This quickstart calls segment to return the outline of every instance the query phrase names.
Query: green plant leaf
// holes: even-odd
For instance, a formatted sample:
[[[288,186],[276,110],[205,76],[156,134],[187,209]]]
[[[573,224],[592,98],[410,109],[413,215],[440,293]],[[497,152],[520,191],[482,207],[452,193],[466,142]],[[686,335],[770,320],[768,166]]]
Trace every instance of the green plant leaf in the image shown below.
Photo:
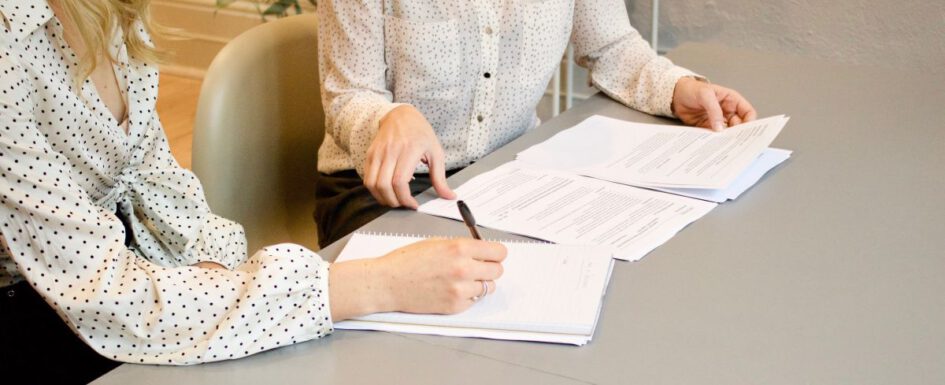
[[[216,8],[224,8],[238,1],[249,2],[253,3],[259,11],[265,21],[265,16],[269,16],[286,17],[290,8],[294,10],[296,14],[301,14],[304,10],[299,0],[215,0]],[[308,0],[308,2],[314,6],[317,6],[317,0]],[[268,7],[264,10],[260,8],[260,4],[268,4]]]
[[[268,7],[263,13],[263,15],[268,15],[285,16],[287,7],[289,6],[282,1],[277,1]]]

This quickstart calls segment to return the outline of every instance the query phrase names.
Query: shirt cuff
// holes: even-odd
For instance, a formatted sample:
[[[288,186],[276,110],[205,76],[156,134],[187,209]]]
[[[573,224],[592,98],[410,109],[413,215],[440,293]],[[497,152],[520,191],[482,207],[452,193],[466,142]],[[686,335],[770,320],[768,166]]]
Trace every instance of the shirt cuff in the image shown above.
[[[329,291],[329,276],[331,263],[321,260],[316,268],[317,272],[316,276],[321,278],[317,280],[312,290],[312,299],[314,300],[309,302],[309,306],[315,311],[322,315],[318,322],[311,326],[310,336],[313,338],[319,338],[334,332],[333,321],[331,317],[331,307]]]
[[[255,301],[279,301],[282,319],[270,327],[282,328],[284,333],[291,335],[294,343],[323,337],[334,332],[329,300],[329,262],[325,261],[317,254],[304,247],[293,244],[278,244],[263,248],[257,253],[255,262],[249,262],[241,266],[238,271],[249,272],[253,277],[253,285],[263,288],[276,286],[273,282],[278,281],[279,288],[275,291],[257,293]],[[280,273],[273,274],[274,270]]]

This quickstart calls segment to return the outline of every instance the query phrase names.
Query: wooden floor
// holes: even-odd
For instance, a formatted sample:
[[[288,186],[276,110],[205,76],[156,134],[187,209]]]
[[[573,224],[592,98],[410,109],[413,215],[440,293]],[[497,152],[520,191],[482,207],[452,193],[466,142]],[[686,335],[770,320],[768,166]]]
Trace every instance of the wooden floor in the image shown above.
[[[157,110],[170,144],[171,151],[183,168],[191,168],[191,156],[194,121],[201,84],[200,80],[163,74],[160,76],[159,95],[157,102]]]

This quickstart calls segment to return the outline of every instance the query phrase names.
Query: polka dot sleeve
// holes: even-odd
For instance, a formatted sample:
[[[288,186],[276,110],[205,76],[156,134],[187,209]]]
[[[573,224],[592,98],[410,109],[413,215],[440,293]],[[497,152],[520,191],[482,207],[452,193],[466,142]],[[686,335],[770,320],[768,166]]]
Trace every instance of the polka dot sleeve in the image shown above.
[[[108,358],[127,362],[165,364],[190,364],[234,358],[326,335],[332,331],[327,291],[328,265],[312,252],[296,245],[277,245],[259,251],[234,270],[216,270],[187,267],[168,268],[145,260],[124,246],[124,228],[115,214],[91,203],[86,191],[74,181],[67,157],[50,146],[30,111],[29,87],[24,87],[25,78],[4,75],[0,97],[0,233],[18,271],[92,348]],[[10,64],[0,58],[4,71],[10,71]]]
[[[592,83],[609,96],[632,108],[648,113],[672,116],[671,103],[676,82],[683,76],[699,76],[684,68],[676,66],[666,58],[657,55],[650,46],[629,23],[623,0],[575,0],[572,40],[575,46],[575,57],[578,64],[590,69]]]
[[[393,95],[386,87],[385,76],[386,71],[383,12],[378,1],[350,3],[345,5],[346,12],[335,12],[336,3],[349,1],[345,0],[321,1],[318,8],[319,18],[319,71],[322,85],[321,92],[326,115],[327,140],[334,140],[335,148],[344,153],[338,155],[345,158],[343,162],[353,164],[358,173],[362,175],[367,151],[375,136],[381,119],[390,111],[403,103],[392,103]],[[373,74],[373,76],[359,76],[362,74]],[[360,8],[354,11],[351,7]]]

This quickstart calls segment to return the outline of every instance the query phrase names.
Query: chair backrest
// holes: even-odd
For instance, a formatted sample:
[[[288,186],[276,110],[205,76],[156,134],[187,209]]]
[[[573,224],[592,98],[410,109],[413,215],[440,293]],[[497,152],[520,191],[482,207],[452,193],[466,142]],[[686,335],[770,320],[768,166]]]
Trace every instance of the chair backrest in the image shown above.
[[[317,152],[324,135],[324,114],[320,96],[317,57],[317,21],[313,14],[288,17],[263,24],[245,32],[227,44],[215,58],[209,68],[201,89],[194,129],[193,148],[193,169],[202,182],[211,208],[216,214],[241,223],[246,231],[250,253],[262,246],[282,242],[293,242],[315,249],[317,245],[317,233],[313,217]]]

